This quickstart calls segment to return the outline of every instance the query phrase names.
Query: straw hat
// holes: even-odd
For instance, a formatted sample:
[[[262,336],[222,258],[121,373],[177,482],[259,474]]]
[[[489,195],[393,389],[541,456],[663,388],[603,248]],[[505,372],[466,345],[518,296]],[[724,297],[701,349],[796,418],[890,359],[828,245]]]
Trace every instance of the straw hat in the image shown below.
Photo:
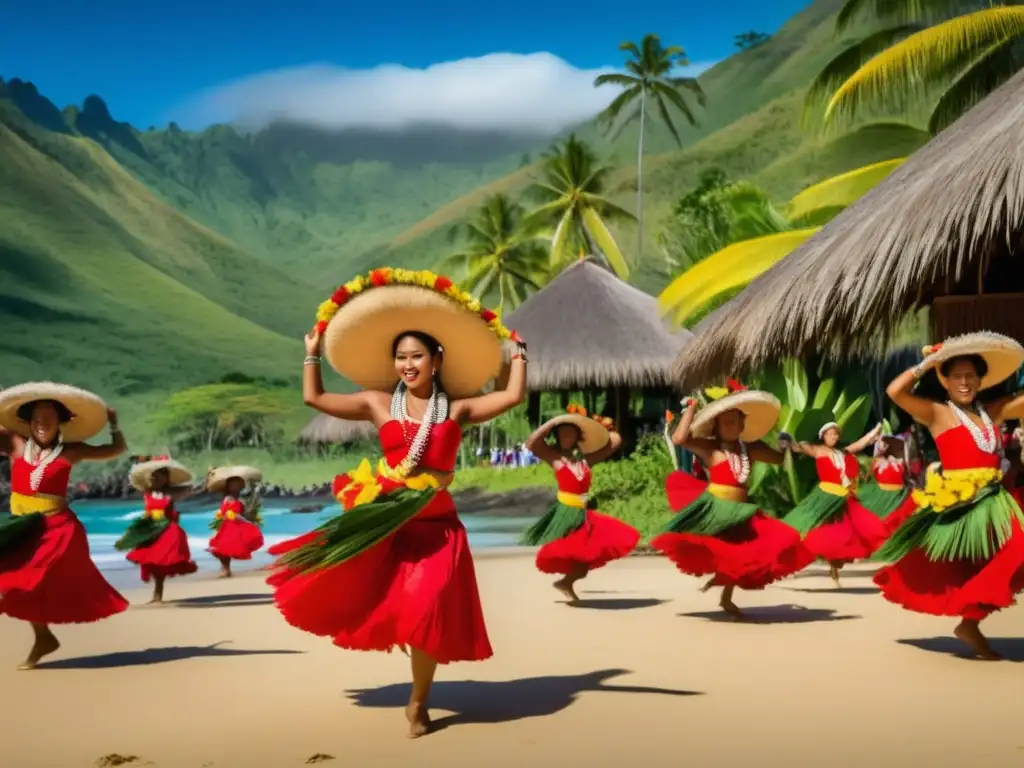
[[[131,469],[129,475],[129,480],[132,486],[143,492],[150,490],[152,486],[152,475],[159,470],[166,469],[169,473],[169,485],[173,487],[186,485],[192,481],[192,473],[181,464],[167,456],[153,457],[147,461],[135,464]]]
[[[257,469],[247,466],[228,466],[217,468],[211,471],[207,477],[206,486],[208,491],[215,492],[223,491],[230,479],[236,477],[241,479],[248,484],[262,481],[262,473]]]
[[[580,450],[585,454],[590,454],[602,449],[607,445],[610,439],[610,431],[608,427],[593,417],[587,415],[583,409],[574,410],[570,405],[570,412],[555,417],[547,421],[542,427],[546,435],[550,434],[557,426],[564,424],[571,424],[580,430],[581,438],[578,444]]]
[[[323,354],[332,367],[344,377],[366,389],[390,391],[398,382],[391,346],[398,335],[406,331],[419,331],[436,339],[443,348],[441,378],[447,393],[454,398],[476,395],[500,373],[502,361],[501,331],[507,336],[494,314],[482,308],[470,297],[454,288],[449,280],[423,272],[383,269],[371,271],[369,280],[361,279],[356,283],[357,293],[346,292],[341,304],[332,299],[329,303],[332,313],[323,334]]]
[[[1003,335],[990,332],[977,332],[951,338],[939,345],[923,348],[925,359],[922,365],[932,366],[944,388],[948,383],[939,370],[943,362],[960,356],[977,355],[983,358],[988,366],[988,372],[982,379],[979,389],[984,390],[1000,384],[1015,373],[1024,363],[1024,348],[1016,341]]]
[[[761,439],[773,429],[781,411],[781,405],[777,398],[766,392],[754,390],[743,390],[722,396],[700,410],[694,418],[691,427],[691,435],[700,438],[713,437],[716,418],[729,410],[740,410],[745,416],[744,430],[739,438],[746,442],[754,442]]]
[[[24,405],[38,401],[51,400],[61,403],[72,415],[71,421],[61,424],[61,435],[65,443],[75,443],[87,440],[101,431],[108,419],[106,403],[97,395],[76,387],[50,382],[29,382],[0,391],[0,426],[27,438],[31,436],[30,423],[18,417],[18,411]]]

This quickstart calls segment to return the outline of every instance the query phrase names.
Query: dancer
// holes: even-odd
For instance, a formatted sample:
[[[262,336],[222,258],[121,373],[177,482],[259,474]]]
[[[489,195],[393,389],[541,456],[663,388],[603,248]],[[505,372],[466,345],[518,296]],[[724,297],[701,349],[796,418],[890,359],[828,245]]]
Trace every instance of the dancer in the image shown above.
[[[980,629],[980,620],[1014,603],[1014,594],[1024,589],[1024,514],[1002,484],[999,424],[1024,412],[1024,394],[1005,396],[983,406],[977,394],[1004,381],[1024,363],[1024,349],[1017,342],[998,334],[978,333],[955,337],[938,346],[925,349],[924,362],[894,378],[886,391],[891,399],[932,434],[938,450],[941,468],[929,467],[924,489],[912,492],[920,509],[901,525],[875,556],[892,564],[879,569],[874,579],[886,599],[916,612],[962,619],[953,633],[980,659],[999,659]],[[948,399],[943,403],[913,393],[914,383],[933,370]]]
[[[317,326],[306,338],[303,386],[304,402],[320,411],[344,419],[370,421],[377,426],[384,455],[375,475],[366,461],[350,476],[337,477],[334,490],[346,511],[310,533],[270,549],[281,556],[270,579],[279,610],[290,624],[313,634],[332,637],[335,644],[347,649],[389,651],[396,646],[411,650],[413,686],[406,712],[412,738],[429,732],[428,697],[438,663],[487,659],[492,655],[466,535],[446,488],[452,481],[463,425],[484,423],[524,402],[526,381],[525,345],[503,327],[496,316],[445,278],[426,272],[381,268],[345,284],[319,309]],[[366,389],[353,394],[324,393],[320,368],[320,352],[343,377]],[[505,389],[477,395],[501,371],[502,338],[517,341]]]
[[[887,534],[890,534],[918,509],[911,495],[907,442],[899,436],[884,433],[876,442],[874,457],[872,463],[872,480],[858,490],[858,500],[867,509],[878,517],[884,524]]]
[[[250,519],[246,507],[239,497],[247,485],[258,483],[263,479],[259,470],[246,466],[230,466],[212,469],[206,480],[206,489],[212,493],[224,493],[223,499],[210,528],[216,532],[209,542],[208,551],[215,556],[221,565],[220,578],[232,578],[231,560],[249,560],[264,544],[263,534],[257,522]]]
[[[128,550],[127,559],[140,567],[141,580],[145,583],[153,579],[154,589],[151,604],[163,603],[165,578],[191,574],[197,572],[197,564],[192,560],[187,536],[180,524],[175,504],[192,493],[190,483],[193,475],[183,466],[166,455],[135,464],[130,471],[129,480],[135,488],[143,493],[144,507],[143,515],[132,522],[125,534],[114,545],[120,551]]]
[[[591,483],[591,467],[611,457],[621,446],[621,436],[613,429],[611,419],[588,416],[581,406],[569,406],[568,413],[554,418],[539,427],[527,440],[526,447],[554,470],[558,488],[557,499],[548,512],[525,533],[524,543],[532,546],[543,545],[537,554],[536,567],[543,573],[564,575],[553,586],[571,601],[579,600],[573,585],[593,570],[630,553],[640,540],[640,533],[622,521],[594,510],[586,495]],[[545,441],[550,435],[554,436],[553,445]]]
[[[746,390],[737,382],[729,381],[729,392],[696,413],[697,401],[692,398],[682,401],[685,409],[673,437],[673,443],[694,453],[708,469],[710,483],[705,483],[682,471],[671,472],[665,483],[670,507],[678,513],[651,545],[668,556],[681,572],[697,576],[714,575],[702,590],[722,586],[721,607],[736,620],[746,619],[732,600],[735,587],[756,591],[807,566],[814,558],[801,543],[798,531],[763,512],[748,501],[746,485],[754,461],[780,465],[785,455],[761,442],[773,427],[781,410],[778,400],[766,392]]]
[[[844,565],[854,560],[869,557],[885,540],[887,532],[883,523],[858,502],[856,492],[860,467],[855,454],[876,441],[883,433],[880,425],[844,449],[838,447],[842,432],[837,423],[832,420],[821,427],[818,433],[821,444],[780,440],[780,447],[815,459],[819,483],[784,519],[804,537],[804,545],[814,556],[828,562],[832,579],[839,588],[839,572]]]
[[[115,414],[98,396],[74,387],[47,382],[33,382],[0,391],[0,451],[11,457],[11,516],[0,522],[0,614],[31,623],[35,643],[19,669],[32,670],[42,658],[58,650],[61,645],[49,627],[53,624],[94,622],[124,611],[129,603],[108,583],[90,558],[86,529],[68,506],[67,495],[71,468],[80,461],[112,459],[125,451],[126,445]],[[98,446],[84,444],[109,422],[112,442]]]

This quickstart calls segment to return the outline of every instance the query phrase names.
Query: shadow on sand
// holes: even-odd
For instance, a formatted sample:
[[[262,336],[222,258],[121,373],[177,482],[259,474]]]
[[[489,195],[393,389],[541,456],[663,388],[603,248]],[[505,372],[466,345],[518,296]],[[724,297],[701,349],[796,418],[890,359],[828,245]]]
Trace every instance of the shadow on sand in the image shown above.
[[[273,596],[266,593],[237,593],[231,594],[200,596],[168,601],[166,605],[183,608],[203,608],[226,607],[253,606],[273,604]]]
[[[219,648],[229,641],[223,641],[207,646],[174,646],[148,649],[139,651],[128,651],[92,656],[73,658],[41,663],[35,669],[104,669],[130,667],[173,662],[196,658],[263,655],[286,655],[306,653],[302,651],[283,649],[259,650],[239,650]]]
[[[841,587],[819,588],[808,588],[784,587],[789,591],[810,594],[837,594],[862,595],[879,594],[881,589],[873,587]]]
[[[746,617],[746,623],[767,624],[795,624],[859,619],[861,616],[840,614],[831,609],[815,609],[794,605],[780,605],[776,606],[739,607]],[[678,615],[683,617],[700,618],[715,622],[728,623],[745,623],[738,622],[722,610],[685,613]]]
[[[949,655],[970,660],[977,661],[966,645],[954,637],[942,636],[928,638],[898,639],[898,643],[929,652]],[[1006,661],[1017,662],[1024,662],[1024,638],[989,638],[990,645],[995,652],[1003,656]]]
[[[618,611],[639,609],[652,607],[669,602],[665,600],[650,598],[626,598],[592,599],[583,598],[575,601],[567,601],[565,604],[573,608],[596,610]]]
[[[703,692],[628,685],[619,686],[605,685],[606,681],[632,673],[624,669],[606,669],[578,675],[536,677],[505,681],[438,681],[432,687],[430,708],[455,713],[434,720],[434,730],[464,724],[501,723],[552,715],[571,706],[582,692],[612,692],[674,696],[696,696]],[[357,706],[373,708],[404,708],[408,702],[411,686],[403,683],[376,688],[347,691],[347,695]]]

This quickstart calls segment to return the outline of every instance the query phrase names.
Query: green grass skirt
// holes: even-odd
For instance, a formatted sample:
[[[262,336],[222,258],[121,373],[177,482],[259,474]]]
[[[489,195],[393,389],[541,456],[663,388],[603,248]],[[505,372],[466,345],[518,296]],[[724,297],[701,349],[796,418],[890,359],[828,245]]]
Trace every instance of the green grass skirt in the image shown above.
[[[684,533],[702,536],[716,536],[730,528],[750,520],[759,509],[756,505],[746,502],[738,502],[720,498],[706,491],[674,516],[662,530],[661,533]]]
[[[0,555],[7,553],[32,537],[41,533],[44,527],[43,513],[32,513],[18,516],[12,515],[0,516]]]
[[[169,525],[169,521],[165,518],[156,521],[146,515],[133,521],[121,538],[115,542],[114,547],[117,551],[129,551],[149,545],[156,541]]]
[[[829,493],[816,486],[804,499],[785,516],[784,521],[795,529],[803,536],[820,526],[834,522],[842,516],[846,509],[847,496],[840,496]]]
[[[900,507],[910,495],[910,489],[905,487],[898,491],[886,490],[882,488],[875,482],[868,482],[858,490],[858,501],[866,508],[881,519],[885,519]]]
[[[560,502],[556,501],[542,517],[524,533],[521,541],[522,545],[535,546],[543,545],[562,538],[573,532],[582,526],[586,520],[586,509],[568,506]]]
[[[927,507],[918,510],[894,532],[890,538],[875,554],[873,560],[895,562],[914,550],[922,550],[931,561],[986,560],[998,552],[1010,537],[1014,518],[1024,526],[1024,515],[1012,496],[997,482],[980,490],[972,500],[938,513]]]

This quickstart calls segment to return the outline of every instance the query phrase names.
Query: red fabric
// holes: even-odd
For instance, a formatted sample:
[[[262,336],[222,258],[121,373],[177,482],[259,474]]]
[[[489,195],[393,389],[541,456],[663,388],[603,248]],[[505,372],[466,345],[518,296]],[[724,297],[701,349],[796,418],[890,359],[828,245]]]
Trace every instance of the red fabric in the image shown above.
[[[385,540],[340,565],[304,573],[278,568],[267,581],[273,586],[276,605],[289,624],[312,634],[332,637],[334,644],[347,649],[388,651],[397,644],[420,649],[441,663],[487,659],[492,656],[466,533],[447,491],[440,491],[418,515]],[[462,434],[457,424],[450,420],[434,426],[419,466],[446,473],[454,467]],[[380,438],[387,462],[393,467],[401,461],[418,425],[390,421],[380,429]],[[271,548],[272,554],[280,554],[315,540],[315,534],[307,534]]]
[[[93,622],[127,610],[128,602],[104,578],[90,557],[88,541],[85,528],[69,508],[44,517],[44,527],[40,534],[0,557],[0,613],[25,621],[52,624]],[[58,496],[66,494],[71,465],[59,457],[47,467],[38,492]],[[34,495],[28,480],[33,467],[19,457],[12,461],[12,491],[27,496]]]
[[[884,463],[880,460],[875,460],[872,465],[872,473],[877,483],[887,485],[904,485],[907,469],[905,464],[901,461],[888,461]]]
[[[837,520],[820,526],[808,532],[804,539],[804,546],[814,555],[825,560],[845,562],[869,557],[889,537],[889,530],[883,521],[864,507],[852,495],[847,497],[845,513]]]
[[[191,558],[187,535],[179,523],[179,513],[174,509],[173,500],[169,495],[144,494],[144,504],[146,510],[162,509],[169,524],[157,539],[148,545],[134,549],[128,553],[127,560],[140,566],[140,574],[143,581],[148,583],[153,576],[171,577],[191,574],[197,572],[198,566]]]
[[[987,453],[977,447],[970,432],[966,426],[960,425],[952,429],[947,430],[936,437],[935,441],[942,467],[947,470],[982,468],[1000,468],[1000,456],[996,453]]]
[[[886,517],[882,521],[886,528],[888,535],[890,535],[897,529],[919,509],[912,496],[908,495],[901,505]]]
[[[819,481],[838,485],[842,484],[843,475],[829,456],[820,456],[814,460]],[[859,464],[855,456],[842,450],[845,474],[850,483],[855,483],[859,475]]]
[[[242,560],[251,559],[253,553],[262,547],[264,542],[263,535],[258,525],[243,518],[244,506],[239,500],[225,496],[220,509],[221,513],[225,515],[229,512],[234,512],[234,519],[223,518],[219,527],[209,543],[208,549],[215,557]]]

